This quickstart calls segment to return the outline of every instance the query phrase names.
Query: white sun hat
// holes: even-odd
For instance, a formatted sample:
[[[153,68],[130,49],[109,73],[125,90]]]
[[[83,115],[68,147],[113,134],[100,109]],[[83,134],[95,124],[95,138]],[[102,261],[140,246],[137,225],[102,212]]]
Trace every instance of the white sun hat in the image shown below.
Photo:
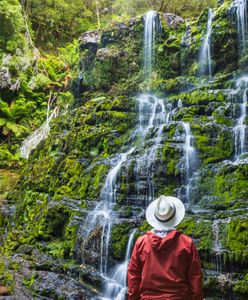
[[[183,219],[185,215],[185,209],[184,205],[181,200],[175,197],[161,195],[160,197],[151,202],[147,208],[146,213],[146,218],[148,223],[154,228],[158,230],[168,230],[173,228],[179,224]]]

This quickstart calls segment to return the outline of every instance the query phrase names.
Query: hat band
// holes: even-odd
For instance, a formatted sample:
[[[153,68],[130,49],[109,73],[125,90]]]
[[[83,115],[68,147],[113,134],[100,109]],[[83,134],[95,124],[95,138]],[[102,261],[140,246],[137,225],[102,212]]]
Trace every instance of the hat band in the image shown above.
[[[175,215],[176,211],[175,208],[173,213],[168,219],[162,220],[157,217],[155,213],[154,214],[155,218],[160,222],[164,223],[169,222]]]

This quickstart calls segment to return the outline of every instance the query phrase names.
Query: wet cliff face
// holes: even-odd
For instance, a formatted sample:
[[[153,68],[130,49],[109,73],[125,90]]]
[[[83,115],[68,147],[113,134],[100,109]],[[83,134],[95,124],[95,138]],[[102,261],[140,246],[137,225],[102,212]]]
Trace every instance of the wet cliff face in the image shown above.
[[[247,70],[247,55],[240,47],[240,41],[237,29],[237,9],[227,2],[213,12],[210,37],[211,63],[212,77],[208,71],[200,73],[203,58],[199,63],[200,51],[206,38],[209,10],[204,10],[199,18],[186,23],[180,18],[170,14],[160,15],[161,27],[157,28],[151,74],[149,80],[144,76],[143,60],[144,54],[144,19],[138,17],[124,24],[116,24],[109,30],[85,33],[80,39],[80,71],[73,83],[74,103],[67,111],[52,122],[50,136],[34,150],[24,168],[18,185],[8,197],[12,206],[0,213],[0,224],[5,237],[1,247],[5,255],[0,265],[2,271],[1,280],[16,292],[22,293],[27,299],[31,295],[53,297],[73,295],[76,300],[79,295],[85,295],[85,300],[98,293],[91,286],[101,290],[102,257],[108,253],[108,269],[124,260],[129,234],[137,227],[136,237],[149,229],[144,219],[144,209],[152,198],[162,194],[180,196],[188,207],[187,216],[180,226],[181,230],[195,239],[203,261],[206,296],[229,299],[247,299],[247,205],[248,175],[246,126]],[[110,238],[108,249],[103,250],[103,231],[107,223],[88,221],[88,217],[105,210],[103,192],[109,191],[106,178],[121,160],[112,185]],[[62,279],[66,281],[65,288],[59,289]],[[17,258],[21,269],[13,263]],[[105,212],[109,213],[109,205]],[[100,204],[99,210],[94,209]]]

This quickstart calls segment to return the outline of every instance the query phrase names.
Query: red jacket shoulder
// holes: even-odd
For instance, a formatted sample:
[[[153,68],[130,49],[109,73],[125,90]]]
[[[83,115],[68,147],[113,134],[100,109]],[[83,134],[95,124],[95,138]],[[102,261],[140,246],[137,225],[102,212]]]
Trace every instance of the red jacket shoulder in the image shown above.
[[[147,234],[144,235],[139,237],[136,241],[135,245],[136,251],[142,252],[142,251],[147,244],[148,238]]]
[[[181,233],[180,235],[180,239],[184,241],[184,242],[188,244],[192,244],[193,243],[193,239],[185,234]]]
[[[179,236],[180,243],[183,244],[186,249],[188,249],[189,253],[190,251],[191,253],[192,245],[194,245],[193,239],[190,237],[182,233]]]

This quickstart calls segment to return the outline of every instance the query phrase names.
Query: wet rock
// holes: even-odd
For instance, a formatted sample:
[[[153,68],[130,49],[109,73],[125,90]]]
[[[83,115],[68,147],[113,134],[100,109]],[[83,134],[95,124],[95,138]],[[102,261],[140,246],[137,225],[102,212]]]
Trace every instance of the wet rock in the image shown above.
[[[164,19],[167,23],[170,28],[176,28],[181,24],[185,22],[185,20],[181,17],[172,13],[164,13],[163,15]]]
[[[79,40],[81,49],[87,49],[87,48],[91,49],[95,48],[94,49],[98,48],[99,42],[100,44],[101,35],[100,31],[96,30],[92,31],[89,31],[83,34]]]
[[[108,58],[115,59],[119,56],[121,52],[120,51],[112,50],[114,49],[105,48],[101,48],[97,50],[96,57],[100,60],[102,61]]]
[[[37,250],[34,250],[32,254],[32,260],[27,260],[20,255],[16,255],[11,258],[4,258],[6,266],[9,266],[9,273],[14,279],[14,286],[13,299],[27,300],[32,299],[34,294],[37,296],[37,299],[89,299],[97,294],[97,290],[91,290],[82,280],[78,280],[81,268],[79,265],[74,267],[78,272],[73,272],[73,267],[69,267],[64,265],[62,261],[58,261],[48,256],[43,254]],[[93,277],[97,278],[97,274],[92,269],[92,281]],[[3,287],[4,294],[0,294],[1,295],[9,295]],[[88,269],[88,274],[90,277],[90,272]],[[10,300],[9,298],[5,298]]]
[[[80,278],[82,278],[84,282],[88,282],[88,283],[92,284],[97,287],[101,287],[102,283],[103,283],[103,279],[99,271],[90,266],[84,265],[80,265],[79,269],[77,266],[77,270],[79,273]]]
[[[190,25],[187,25],[186,31],[182,39],[181,44],[182,47],[186,47],[190,45],[191,43],[191,29]]]
[[[11,85],[11,75],[9,70],[10,69],[6,67],[2,67],[0,70],[0,88],[4,88],[12,86]]]
[[[87,300],[95,295],[84,285],[73,279],[71,279],[67,276],[63,276],[63,275],[50,272],[40,271],[37,278],[33,284],[32,289],[37,296],[43,296],[50,297],[47,299],[62,298],[76,300]]]

